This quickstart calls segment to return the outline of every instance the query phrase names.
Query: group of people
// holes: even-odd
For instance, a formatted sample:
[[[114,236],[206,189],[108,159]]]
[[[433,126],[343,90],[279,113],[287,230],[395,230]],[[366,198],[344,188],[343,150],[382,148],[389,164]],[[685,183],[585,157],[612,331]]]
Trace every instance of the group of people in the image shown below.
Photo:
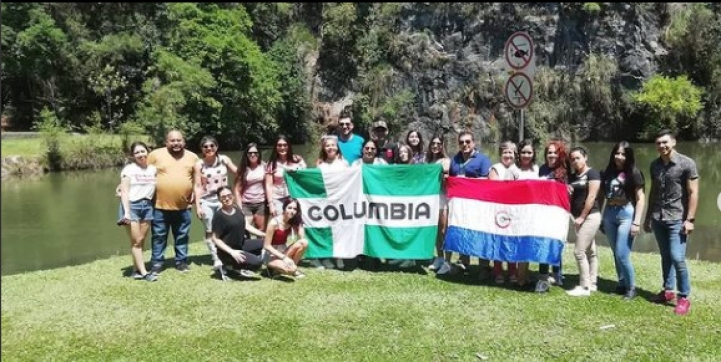
[[[690,307],[689,275],[685,262],[686,238],[692,232],[698,197],[698,174],[693,160],[675,150],[675,135],[664,130],[655,138],[659,157],[650,166],[652,181],[648,203],[644,191],[644,175],[637,166],[632,147],[624,140],[613,147],[606,168],[601,172],[587,164],[587,151],[582,147],[567,148],[564,142],[552,139],[544,148],[544,163],[538,166],[533,141],[503,142],[499,148],[500,162],[494,164],[477,148],[472,132],[461,132],[458,137],[459,151],[451,156],[447,155],[443,136],[433,135],[426,149],[421,133],[415,130],[407,133],[404,142],[395,142],[388,137],[388,127],[384,121],[373,122],[369,140],[355,133],[351,117],[344,115],[339,120],[337,134],[323,136],[315,167],[327,170],[340,170],[365,164],[441,164],[444,177],[466,177],[499,180],[546,179],[567,184],[576,241],[574,253],[579,269],[579,285],[567,292],[572,296],[587,296],[597,290],[598,266],[595,235],[600,228],[605,234],[613,251],[618,281],[617,292],[629,300],[637,296],[634,269],[630,259],[633,240],[642,228],[654,232],[661,254],[664,284],[655,301],[666,303],[677,297],[676,314],[686,314]],[[192,205],[205,228],[205,241],[219,277],[225,280],[230,269],[247,276],[265,264],[270,274],[282,274],[299,278],[305,275],[297,268],[308,247],[302,222],[300,204],[290,196],[283,174],[308,167],[303,157],[294,153],[289,140],[282,135],[277,138],[266,163],[257,144],[247,144],[237,167],[230,158],[218,152],[218,142],[211,136],[201,140],[202,158],[186,149],[182,132],[173,129],[167,134],[165,147],[151,151],[141,142],[132,143],[130,150],[133,161],[121,171],[119,225],[128,225],[134,269],[133,278],[154,282],[162,271],[169,230],[175,238],[175,268],[182,272],[188,271],[188,239]],[[437,256],[429,267],[438,274],[469,270],[471,256],[461,255],[457,263],[451,265],[451,254],[442,249],[448,217],[448,200],[442,187],[436,244]],[[479,260],[482,278],[492,276],[496,283],[510,282],[529,287],[528,263],[509,263],[505,273],[501,261]],[[554,284],[562,284],[561,266],[552,266],[541,264],[535,290],[543,294]],[[152,230],[151,268],[147,271],[142,254],[143,243],[148,231]],[[317,268],[344,268],[343,259],[307,260]],[[415,266],[414,260],[390,260],[401,267]],[[646,204],[648,208],[645,219],[641,220]],[[231,174],[235,176],[232,185],[229,180]]]

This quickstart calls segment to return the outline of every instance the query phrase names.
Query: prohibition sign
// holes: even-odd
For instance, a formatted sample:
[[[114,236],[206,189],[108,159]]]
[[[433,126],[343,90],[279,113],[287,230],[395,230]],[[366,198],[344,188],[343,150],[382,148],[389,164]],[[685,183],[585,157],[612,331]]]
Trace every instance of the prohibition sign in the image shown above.
[[[509,77],[504,87],[504,95],[511,106],[515,108],[525,108],[530,103],[533,93],[533,87],[531,79],[524,73],[515,73]]]
[[[506,63],[512,68],[516,70],[522,69],[528,66],[532,60],[534,55],[534,45],[529,35],[524,32],[517,32],[509,37],[504,47]]]

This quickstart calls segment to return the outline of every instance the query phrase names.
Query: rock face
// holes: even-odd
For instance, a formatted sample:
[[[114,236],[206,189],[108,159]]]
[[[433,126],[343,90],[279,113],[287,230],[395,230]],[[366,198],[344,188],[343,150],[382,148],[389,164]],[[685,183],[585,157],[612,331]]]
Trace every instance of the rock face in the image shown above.
[[[38,160],[25,158],[20,156],[10,156],[2,158],[1,164],[2,163],[1,176],[3,179],[12,176],[21,176],[42,174],[45,170]]]
[[[435,132],[453,134],[470,127],[477,137],[488,138],[493,131],[495,122],[510,122],[511,112],[501,93],[505,75],[504,71],[503,48],[508,37],[516,31],[528,31],[535,44],[537,67],[545,66],[570,72],[578,72],[589,53],[600,53],[615,59],[618,65],[617,82],[626,89],[636,89],[657,70],[658,58],[666,53],[659,40],[663,21],[659,15],[666,4],[595,3],[599,8],[584,7],[583,3],[508,4],[504,3],[446,4],[415,3],[404,8],[400,15],[400,32],[397,37],[403,43],[405,56],[394,63],[393,91],[409,88],[416,96],[416,109],[408,128],[421,129],[426,137]]]

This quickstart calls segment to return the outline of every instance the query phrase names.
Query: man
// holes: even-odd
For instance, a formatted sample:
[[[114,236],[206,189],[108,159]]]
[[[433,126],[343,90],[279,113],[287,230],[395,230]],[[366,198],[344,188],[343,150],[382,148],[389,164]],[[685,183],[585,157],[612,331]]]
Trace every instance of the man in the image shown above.
[[[473,134],[467,131],[459,133],[458,139],[460,151],[451,159],[449,171],[449,176],[476,178],[488,178],[490,170],[492,165],[489,157],[476,149]],[[484,278],[491,274],[490,260],[479,259],[479,265],[481,269],[479,277]],[[470,256],[461,254],[459,267],[464,273],[468,271],[470,263]],[[438,274],[444,274],[449,272],[450,268],[447,263],[439,269]]]
[[[677,297],[675,312],[678,316],[687,314],[690,308],[690,278],[685,259],[688,236],[693,232],[698,201],[698,174],[695,161],[673,149],[676,144],[675,135],[669,130],[662,130],[656,135],[655,142],[659,157],[650,164],[650,172],[652,181],[647,212],[645,217],[644,228],[647,232],[653,231],[660,251],[664,283],[663,289],[653,300],[658,303],[667,303]],[[677,286],[678,293],[675,297],[674,292]]]
[[[343,114],[339,120],[339,130],[338,145],[345,160],[346,159],[349,165],[361,157],[361,149],[365,139],[359,135],[353,133],[354,125],[349,115]]]
[[[388,139],[388,128],[386,122],[382,120],[380,120],[373,123],[371,138],[378,144],[377,157],[380,157],[389,164],[393,164],[398,151],[398,143]]]
[[[198,159],[196,154],[185,149],[185,140],[180,130],[170,130],[166,136],[166,147],[157,149],[151,152],[148,157],[148,164],[155,165],[158,172],[157,176],[156,197],[154,216],[152,223],[152,243],[151,272],[157,275],[161,272],[163,266],[164,254],[167,244],[169,229],[172,230],[175,241],[175,266],[178,271],[185,272],[189,270],[188,263],[188,246],[191,217],[190,206],[193,201],[194,181],[194,166]],[[195,198],[196,207],[200,209],[200,200]]]

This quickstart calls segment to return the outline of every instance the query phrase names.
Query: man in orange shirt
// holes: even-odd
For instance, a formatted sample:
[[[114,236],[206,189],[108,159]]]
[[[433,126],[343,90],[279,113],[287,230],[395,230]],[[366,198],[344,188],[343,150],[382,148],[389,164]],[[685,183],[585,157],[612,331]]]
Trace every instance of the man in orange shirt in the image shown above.
[[[189,270],[188,263],[188,248],[190,225],[192,220],[190,209],[194,201],[199,209],[199,201],[193,197],[194,185],[194,166],[198,159],[197,154],[185,149],[185,140],[180,130],[170,130],[166,137],[166,147],[153,150],[148,157],[148,164],[154,165],[157,169],[157,179],[154,216],[152,223],[152,243],[151,272],[157,275],[162,269],[169,231],[172,230],[175,242],[175,266],[178,271],[185,272]]]

